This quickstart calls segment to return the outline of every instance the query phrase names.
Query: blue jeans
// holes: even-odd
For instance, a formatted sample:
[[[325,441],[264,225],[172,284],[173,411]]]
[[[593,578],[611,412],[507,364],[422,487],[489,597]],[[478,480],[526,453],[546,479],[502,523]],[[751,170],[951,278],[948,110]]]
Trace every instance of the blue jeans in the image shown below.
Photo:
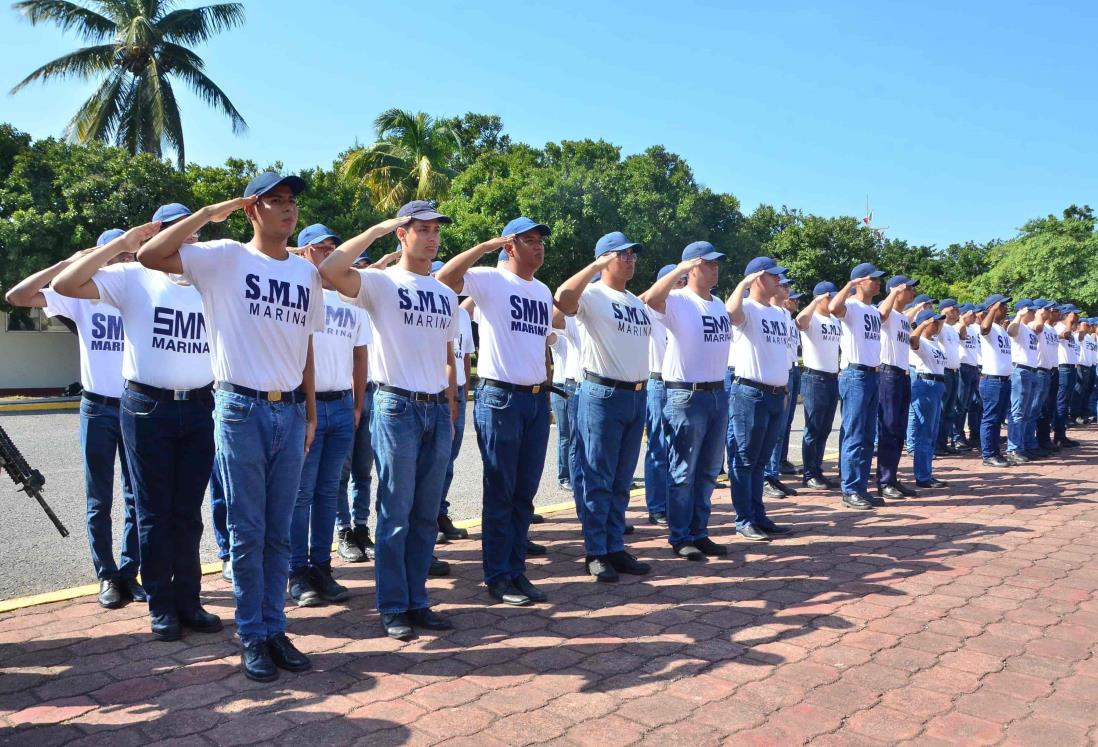
[[[448,516],[449,503],[448,498],[448,493],[454,477],[454,465],[462,446],[466,420],[467,403],[465,385],[456,389],[456,395],[458,399],[457,418],[454,424],[454,429],[449,458],[444,479],[439,511],[439,517]]]
[[[647,445],[644,476],[645,480],[645,497],[648,514],[667,514],[668,470],[667,437],[663,414],[663,408],[666,402],[666,389],[663,380],[650,378],[647,387],[646,401],[647,409],[646,415]]]
[[[726,429],[725,444],[726,449],[725,458],[725,469],[730,479],[734,456],[736,449],[736,441],[733,423],[732,402],[731,394],[732,388],[732,382],[735,377],[735,368],[729,367],[725,370],[724,387],[729,409]]]
[[[949,437],[952,432],[952,419],[956,409],[960,376],[958,369],[946,368],[944,372],[945,377],[936,443],[937,448],[944,450],[949,441]]]
[[[214,459],[212,396],[208,394],[189,401],[160,401],[128,388],[123,394],[121,408],[121,429],[135,494],[140,543],[142,581],[147,594],[150,615],[161,615],[195,611],[200,605],[199,597],[201,582],[200,543],[203,529],[202,507],[207,481]]]
[[[722,387],[714,390],[697,390],[668,388],[664,415],[668,430],[669,476],[668,506],[669,542],[672,546],[687,544],[708,537],[708,522],[711,511],[711,499],[724,455],[728,413],[727,395]]]
[[[582,512],[581,519],[585,550],[587,557],[603,556],[624,550],[625,513],[639,454],[646,416],[646,392],[610,387],[584,380],[578,386],[577,427],[574,436],[577,440],[577,459],[575,464],[582,472],[582,493],[577,500]]]
[[[877,423],[879,373],[872,371],[865,371],[849,367],[840,371],[838,388],[841,401],[840,456],[841,487],[844,494],[867,492]]]
[[[375,578],[378,611],[384,614],[395,614],[429,607],[426,582],[437,534],[437,519],[452,437],[449,405],[445,402],[437,403],[416,402],[399,394],[379,390],[375,393],[371,425],[377,468],[377,485],[378,510],[375,543]]]
[[[1011,393],[1011,383],[1009,379],[997,379],[981,375],[979,390],[982,402],[982,413],[980,433],[982,458],[989,459],[1001,455],[1001,423],[1008,416]]]
[[[965,424],[969,411],[973,406],[973,402],[979,400],[978,393],[979,370],[976,366],[962,365],[958,372],[958,383],[955,407],[950,416],[950,434],[954,440],[961,440],[965,438]]]
[[[373,400],[376,384],[372,382],[367,385],[364,396],[362,410],[349,455],[343,465],[337,494],[336,517],[336,526],[341,529],[351,527],[352,522],[357,526],[367,526],[370,514],[371,471],[374,465],[374,454],[371,432],[371,418],[373,407]],[[348,489],[350,485],[350,507],[348,503]]]
[[[801,388],[801,368],[795,365],[790,369],[787,382],[788,393],[785,398],[784,405],[784,421],[777,440],[767,462],[764,467],[764,475],[769,478],[779,478],[781,473],[781,461],[788,461],[789,439],[791,429]]]
[[[208,485],[213,533],[218,549],[218,556],[221,561],[228,561],[230,557],[230,542],[227,524],[227,501],[215,459],[212,466]]]
[[[564,397],[554,392],[550,394],[552,411],[557,433],[557,481],[563,485],[570,485],[570,459],[572,435],[572,426],[571,419],[568,414],[569,402],[576,394],[576,382],[568,380],[559,385],[570,396]]]
[[[284,607],[290,556],[290,525],[304,458],[305,404],[273,403],[218,389],[215,393],[214,411],[216,462],[225,491],[236,609],[235,616],[238,635],[243,643],[270,638],[285,631]]]
[[[911,418],[914,430],[913,437],[913,450],[914,474],[916,481],[928,481],[933,478],[932,469],[937,436],[943,404],[945,385],[941,382],[929,381],[916,377],[911,383]]]
[[[1092,367],[1092,384],[1090,388],[1090,394],[1085,407],[1085,414],[1088,416],[1093,416],[1098,408],[1098,367]]]
[[[833,428],[834,418],[838,403],[838,376],[806,368],[801,378],[801,390],[803,397],[805,422],[802,446],[803,478],[804,482],[813,477],[823,477],[823,460],[827,441]]]
[[[877,483],[879,488],[897,482],[899,478],[898,469],[903,447],[906,437],[910,406],[911,390],[911,378],[908,372],[901,373],[888,369],[882,369],[879,381],[879,395],[877,447]]]
[[[1094,408],[1088,407],[1094,387],[1095,379],[1095,367],[1080,365],[1077,369],[1077,376],[1071,410],[1071,414],[1076,417],[1082,417],[1089,416]]]
[[[544,389],[537,394],[516,392],[481,382],[475,393],[474,419],[483,465],[482,558],[484,579],[487,584],[513,580],[525,574],[528,531],[533,514],[533,503],[540,481],[549,434],[549,399]],[[573,491],[579,494],[583,488],[577,488],[577,474],[572,470]]]
[[[1040,447],[1046,448],[1052,445],[1053,425],[1055,417],[1056,403],[1059,385],[1059,376],[1057,368],[1041,369],[1045,380],[1043,400],[1037,421],[1037,440]]]
[[[730,405],[737,446],[730,469],[732,500],[736,513],[736,527],[741,530],[750,525],[763,529],[772,525],[766,514],[762,498],[766,457],[774,453],[786,423],[787,403],[789,396],[770,393],[742,384],[733,383]]]
[[[1008,419],[1008,451],[1023,453],[1026,448],[1027,434],[1031,425],[1030,418],[1036,414],[1033,410],[1033,403],[1036,393],[1037,375],[1035,371],[1031,371],[1015,366],[1012,371],[1011,382],[1011,398]],[[1036,423],[1034,418],[1032,425],[1035,434]]]
[[[1070,414],[1070,404],[1073,396],[1077,374],[1076,366],[1065,365],[1058,367],[1058,385],[1055,414],[1053,424],[1055,435],[1057,439],[1065,438],[1067,424]]]
[[[1040,448],[1038,440],[1038,424],[1048,392],[1050,374],[1047,369],[1039,368],[1034,376],[1033,391],[1024,440],[1026,452],[1034,451]]]
[[[317,423],[314,440],[303,464],[291,524],[291,545],[290,570],[295,573],[310,565],[323,566],[330,563],[332,539],[336,518],[338,490],[343,468],[354,439],[354,399],[348,391],[340,400],[316,401]]]
[[[93,402],[85,398],[80,403],[80,436],[83,459],[86,494],[86,522],[92,561],[98,579],[103,580],[123,576],[133,579],[138,574],[140,561],[138,525],[134,493],[123,442],[118,406]],[[114,468],[116,453],[121,467],[123,510],[123,529],[119,564],[115,562],[113,552],[112,512],[114,480]]]

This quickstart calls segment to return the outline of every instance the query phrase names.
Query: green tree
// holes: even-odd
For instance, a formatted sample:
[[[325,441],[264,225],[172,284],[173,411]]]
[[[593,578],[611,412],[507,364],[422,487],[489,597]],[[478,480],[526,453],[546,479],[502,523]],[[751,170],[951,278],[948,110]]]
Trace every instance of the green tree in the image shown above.
[[[230,120],[234,133],[247,129],[246,122],[224,92],[205,73],[205,62],[189,48],[206,41],[213,35],[243,23],[244,11],[241,3],[224,3],[190,9],[175,9],[175,0],[95,0],[96,10],[65,0],[26,0],[13,5],[33,25],[52,22],[64,31],[73,31],[90,45],[51,61],[34,71],[12,89],[13,94],[33,82],[74,77],[84,80],[96,79],[100,84],[73,117],[66,129],[66,137],[77,143],[116,142],[131,154],[148,153],[160,157],[166,148],[174,151],[179,170],[186,164],[182,120],[172,81],[181,80],[204,102],[222,111]]]
[[[453,160],[460,149],[459,135],[446,123],[437,121],[425,113],[391,109],[379,115],[375,121],[377,142],[363,148],[356,148],[345,155],[340,171],[345,178],[360,181],[369,189],[375,207],[382,213],[392,213],[401,205],[413,199],[440,200],[446,195],[455,172],[452,167]]]

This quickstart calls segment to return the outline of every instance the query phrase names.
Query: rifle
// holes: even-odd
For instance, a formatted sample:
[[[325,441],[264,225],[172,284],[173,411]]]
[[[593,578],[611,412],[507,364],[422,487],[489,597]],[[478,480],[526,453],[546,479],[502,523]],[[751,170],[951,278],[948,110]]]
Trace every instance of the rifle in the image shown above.
[[[0,427],[0,468],[6,471],[16,485],[21,485],[20,491],[25,492],[36,500],[54,525],[62,537],[67,537],[69,532],[50,507],[42,496],[41,490],[46,480],[39,471],[31,469],[26,461],[1,425]]]

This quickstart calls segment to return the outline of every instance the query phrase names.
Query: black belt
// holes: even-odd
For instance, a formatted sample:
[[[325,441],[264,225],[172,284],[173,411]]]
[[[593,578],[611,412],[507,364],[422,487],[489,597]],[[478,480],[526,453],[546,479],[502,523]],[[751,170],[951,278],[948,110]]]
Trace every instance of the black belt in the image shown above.
[[[785,395],[788,390],[786,386],[769,385],[765,384],[741,377],[737,377],[733,382],[735,384],[741,384],[768,393],[778,395]]]
[[[293,404],[305,402],[305,393],[300,387],[291,391],[280,391],[276,390],[266,391],[261,391],[246,387],[236,385],[226,382],[217,382],[215,386],[216,390],[239,394],[270,402],[285,402]]]
[[[1005,381],[1009,382],[1011,377],[1006,375],[1001,375],[981,374],[981,378],[988,379],[992,380]]]
[[[945,375],[926,373],[918,373],[917,378],[928,381],[939,382],[944,383],[945,379]]]
[[[653,372],[654,373],[650,373],[649,379],[652,380],[662,381],[662,374]]]
[[[84,391],[81,396],[89,401],[95,403],[117,407],[120,407],[120,398],[108,397],[90,392]]]
[[[868,372],[878,372],[878,367],[875,367],[857,363],[849,363],[846,368],[852,368],[856,370]]]
[[[1013,363],[1014,368],[1025,370],[1031,372],[1036,372],[1037,368],[1030,366],[1018,363]]]
[[[974,364],[968,364],[962,363],[960,364],[962,369],[967,368],[969,368],[979,370],[979,366]]]
[[[829,372],[811,368],[806,366],[804,369],[804,375],[815,375],[828,378],[837,378],[838,374],[837,372]]]
[[[445,391],[435,393],[415,392],[401,388],[387,385],[379,385],[378,390],[382,392],[393,393],[411,400],[415,402],[428,403],[441,403],[448,402],[448,398]]]
[[[160,401],[186,401],[195,400],[203,397],[212,398],[212,382],[202,387],[186,390],[174,390],[146,385],[130,380],[125,383],[126,389],[137,392]]]
[[[547,392],[549,388],[546,384],[524,385],[519,385],[492,379],[484,378],[480,380],[486,385],[514,392],[518,392],[536,394]]]
[[[1060,369],[1068,370],[1076,368],[1076,364],[1059,364],[1058,367]]]
[[[666,389],[674,389],[698,391],[710,391],[724,388],[724,381],[712,382],[699,382],[695,383],[674,381],[665,382]]]
[[[600,376],[591,372],[585,371],[585,379],[590,382],[604,386],[618,389],[634,391],[641,391],[646,387],[646,382],[642,381],[638,382],[631,382],[621,381]]]
[[[318,401],[337,401],[351,394],[351,390],[342,390],[338,391],[333,391],[315,392],[315,398]]]
[[[895,374],[907,376],[910,373],[905,369],[899,367],[887,364],[882,364],[881,369],[885,371],[890,371]]]

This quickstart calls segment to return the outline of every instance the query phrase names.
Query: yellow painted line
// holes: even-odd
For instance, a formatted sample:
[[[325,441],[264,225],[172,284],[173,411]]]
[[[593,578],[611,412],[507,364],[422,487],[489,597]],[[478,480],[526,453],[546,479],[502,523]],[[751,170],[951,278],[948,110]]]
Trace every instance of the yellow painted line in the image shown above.
[[[0,404],[0,413],[40,411],[59,410],[74,410],[80,408],[80,401],[74,402],[42,403],[12,404]]]

